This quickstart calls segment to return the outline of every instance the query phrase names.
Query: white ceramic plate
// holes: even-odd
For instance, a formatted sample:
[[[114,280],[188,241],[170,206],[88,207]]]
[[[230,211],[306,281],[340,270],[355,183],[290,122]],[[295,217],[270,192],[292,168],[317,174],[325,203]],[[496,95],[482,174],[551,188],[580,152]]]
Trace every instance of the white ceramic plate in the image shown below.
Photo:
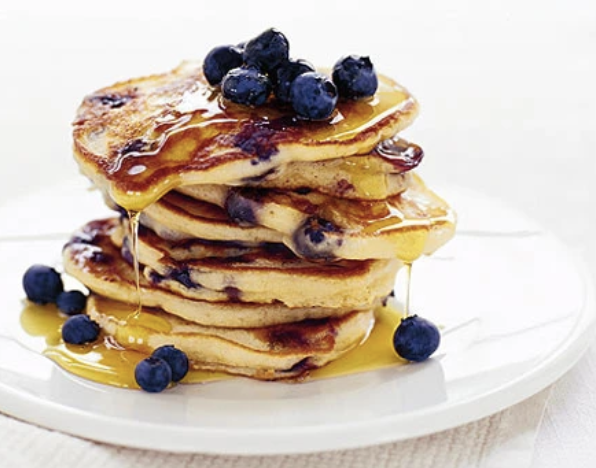
[[[300,384],[268,383],[237,379],[201,385],[182,385],[158,395],[103,386],[68,374],[52,362],[18,343],[19,317],[22,307],[21,275],[31,263],[59,264],[61,246],[70,231],[99,213],[106,213],[97,193],[86,192],[77,181],[0,207],[0,220],[20,220],[0,226],[0,410],[23,420],[82,437],[132,447],[173,451],[230,454],[266,454],[299,453],[356,447],[415,437],[454,427],[484,417],[521,401],[556,380],[577,361],[593,337],[595,316],[593,292],[585,274],[556,239],[515,211],[477,193],[461,189],[439,190],[458,210],[460,221],[457,237],[433,258],[421,260],[414,265],[412,306],[415,312],[444,326],[443,341],[438,353],[425,363],[397,367],[352,376]]]

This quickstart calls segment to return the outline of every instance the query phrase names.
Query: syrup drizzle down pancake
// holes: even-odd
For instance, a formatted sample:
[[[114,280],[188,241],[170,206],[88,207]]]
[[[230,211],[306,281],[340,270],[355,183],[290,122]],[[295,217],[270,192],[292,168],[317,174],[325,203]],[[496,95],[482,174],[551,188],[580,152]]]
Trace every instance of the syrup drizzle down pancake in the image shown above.
[[[341,101],[331,119],[323,122],[304,121],[297,118],[288,110],[272,103],[255,109],[223,101],[221,94],[207,84],[201,70],[202,63],[185,62],[171,72],[127,81],[97,91],[84,99],[74,122],[74,153],[82,171],[118,204],[130,210],[140,211],[175,187],[199,183],[223,184],[259,176],[276,167],[294,161],[321,161],[366,153],[410,124],[417,114],[418,105],[408,91],[387,77],[379,77],[379,88],[375,96],[368,100]]]

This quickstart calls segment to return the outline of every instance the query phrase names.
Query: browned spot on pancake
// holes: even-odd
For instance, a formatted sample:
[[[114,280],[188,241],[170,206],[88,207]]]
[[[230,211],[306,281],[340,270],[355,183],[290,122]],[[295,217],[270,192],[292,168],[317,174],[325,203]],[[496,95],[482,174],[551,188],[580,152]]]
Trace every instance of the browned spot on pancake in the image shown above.
[[[224,288],[225,295],[226,294],[227,295],[230,302],[235,302],[233,303],[241,302],[241,293],[240,289],[237,288],[232,286],[228,286]]]
[[[308,320],[268,328],[266,338],[272,350],[292,350],[306,353],[320,351],[327,351],[333,349],[335,342],[336,331],[334,319],[321,319],[319,320]]]
[[[354,185],[352,184],[347,180],[342,178],[337,183],[337,193],[339,196],[343,196],[346,192],[353,190],[354,190]]]

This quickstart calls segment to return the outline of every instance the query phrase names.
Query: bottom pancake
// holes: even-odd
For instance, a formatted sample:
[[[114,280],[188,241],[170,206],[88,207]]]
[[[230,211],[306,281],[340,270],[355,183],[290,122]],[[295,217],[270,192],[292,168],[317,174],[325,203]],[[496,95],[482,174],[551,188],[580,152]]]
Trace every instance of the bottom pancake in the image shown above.
[[[173,345],[186,353],[194,369],[220,371],[265,380],[296,378],[303,376],[311,369],[318,368],[339,357],[357,346],[366,338],[374,323],[374,310],[357,311],[338,317],[302,321],[274,326],[243,329],[235,329],[205,326],[176,317],[159,309],[145,308],[139,313],[130,305],[91,293],[87,306],[87,314],[102,327],[105,333],[113,337],[121,346],[149,353],[163,345]]]

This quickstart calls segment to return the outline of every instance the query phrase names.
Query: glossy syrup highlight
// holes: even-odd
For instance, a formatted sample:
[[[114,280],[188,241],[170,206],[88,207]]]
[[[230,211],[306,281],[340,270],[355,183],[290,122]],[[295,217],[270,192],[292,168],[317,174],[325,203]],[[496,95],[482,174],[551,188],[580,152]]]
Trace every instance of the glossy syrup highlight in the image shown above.
[[[129,225],[131,244],[130,249],[132,257],[133,263],[136,292],[136,300],[137,308],[133,316],[139,314],[142,308],[142,302],[140,282],[139,248],[139,225],[141,213],[140,211],[127,210]]]

